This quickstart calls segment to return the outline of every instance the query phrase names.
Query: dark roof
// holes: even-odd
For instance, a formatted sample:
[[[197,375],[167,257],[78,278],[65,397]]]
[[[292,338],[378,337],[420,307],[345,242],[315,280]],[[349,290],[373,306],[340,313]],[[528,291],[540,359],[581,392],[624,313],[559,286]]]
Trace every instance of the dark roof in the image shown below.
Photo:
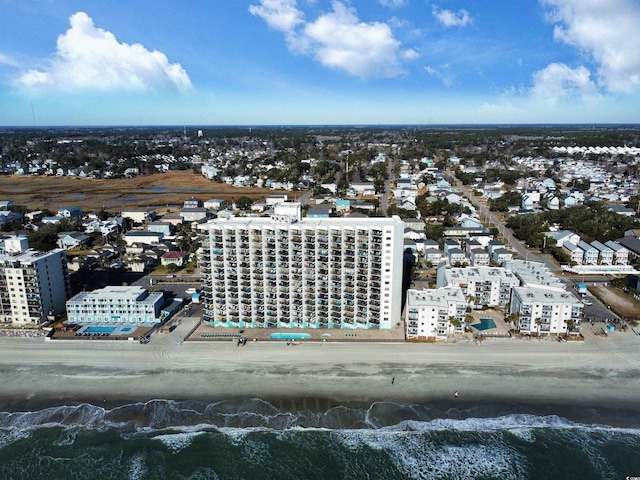
[[[619,239],[615,241],[626,248],[631,252],[635,254],[640,256],[640,240],[635,237],[627,236]]]

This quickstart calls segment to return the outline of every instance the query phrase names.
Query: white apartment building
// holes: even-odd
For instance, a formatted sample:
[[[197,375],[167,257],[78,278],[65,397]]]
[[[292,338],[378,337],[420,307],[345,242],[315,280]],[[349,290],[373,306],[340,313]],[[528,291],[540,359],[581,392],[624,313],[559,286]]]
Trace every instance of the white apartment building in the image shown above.
[[[545,263],[518,259],[517,259],[506,263],[505,268],[513,272],[520,279],[520,286],[537,286],[561,290],[566,289],[566,284],[559,279],[549,268]]]
[[[467,301],[461,287],[444,287],[430,290],[408,290],[405,312],[406,340],[411,341],[434,341],[446,340],[448,335],[456,333],[464,334]]]
[[[512,291],[510,306],[510,314],[520,315],[517,321],[519,330],[523,333],[554,334],[566,333],[568,329],[568,322],[572,321],[576,327],[582,318],[583,314],[583,304],[569,292],[563,290],[538,287],[514,287]]]
[[[163,294],[159,292],[150,293],[144,288],[140,286],[107,286],[107,287],[89,292],[80,292],[66,302],[68,323],[85,324],[117,325],[122,324],[149,325],[161,322],[161,311],[164,301]]]
[[[0,323],[8,323],[19,326],[37,327],[51,315],[64,313],[65,303],[71,292],[67,263],[67,257],[64,249],[57,249],[46,252],[34,250],[12,251],[0,254]]]
[[[485,266],[461,268],[446,268],[446,265],[441,265],[437,271],[436,287],[460,287],[471,306],[478,308],[485,306],[492,307],[506,305],[509,301],[511,288],[520,285],[520,281],[516,275],[509,270],[501,267],[489,267]]]
[[[403,222],[398,218],[301,218],[300,203],[285,203],[277,206],[273,218],[244,217],[212,220],[198,227],[206,234],[199,260],[205,276],[201,298],[203,305],[203,321],[214,326],[247,327],[356,328],[389,328],[401,319],[403,252]]]

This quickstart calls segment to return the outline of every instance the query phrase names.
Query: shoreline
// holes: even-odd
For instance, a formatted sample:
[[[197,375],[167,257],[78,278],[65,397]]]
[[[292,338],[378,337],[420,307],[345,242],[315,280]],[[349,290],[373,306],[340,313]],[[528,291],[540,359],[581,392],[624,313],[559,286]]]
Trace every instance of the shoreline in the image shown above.
[[[211,403],[223,400],[261,398],[285,410],[300,408],[324,410],[337,405],[370,405],[376,402],[428,405],[442,411],[457,409],[480,411],[502,405],[550,414],[596,410],[629,412],[629,419],[640,426],[640,409],[637,400],[640,395],[640,353],[637,337],[621,336],[609,345],[599,342],[575,344],[494,339],[477,346],[472,343],[446,344],[395,344],[309,343],[293,347],[267,342],[238,347],[231,344],[194,342],[170,346],[112,342],[62,343],[20,338],[0,339],[0,368],[5,385],[0,394],[0,411],[11,412],[40,410],[49,407],[87,403],[100,407],[113,407],[159,399]]]

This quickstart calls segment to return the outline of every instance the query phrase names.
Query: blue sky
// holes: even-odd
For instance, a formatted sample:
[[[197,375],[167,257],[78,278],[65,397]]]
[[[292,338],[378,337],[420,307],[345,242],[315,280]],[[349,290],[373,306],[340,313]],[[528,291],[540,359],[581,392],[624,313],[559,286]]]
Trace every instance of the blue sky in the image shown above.
[[[640,0],[136,0],[127,1],[65,0],[0,0],[0,126],[97,125],[441,124],[448,123],[640,123]]]

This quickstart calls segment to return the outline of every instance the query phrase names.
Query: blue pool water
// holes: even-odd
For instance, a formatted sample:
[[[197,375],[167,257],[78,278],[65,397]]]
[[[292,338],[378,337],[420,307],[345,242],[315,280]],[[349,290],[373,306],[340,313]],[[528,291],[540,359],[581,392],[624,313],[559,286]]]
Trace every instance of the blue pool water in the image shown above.
[[[276,332],[270,334],[269,337],[270,339],[279,340],[305,340],[311,338],[311,335],[307,333],[290,333]]]
[[[494,320],[490,318],[481,318],[479,319],[480,323],[478,324],[472,324],[471,326],[477,329],[478,330],[482,331],[493,328],[497,328],[496,327]]]
[[[109,334],[113,333],[116,328],[117,327],[97,326],[89,326],[83,331],[90,334],[97,333],[109,333]]]
[[[133,327],[121,327],[120,329],[120,333],[129,333],[135,330],[135,328]]]

